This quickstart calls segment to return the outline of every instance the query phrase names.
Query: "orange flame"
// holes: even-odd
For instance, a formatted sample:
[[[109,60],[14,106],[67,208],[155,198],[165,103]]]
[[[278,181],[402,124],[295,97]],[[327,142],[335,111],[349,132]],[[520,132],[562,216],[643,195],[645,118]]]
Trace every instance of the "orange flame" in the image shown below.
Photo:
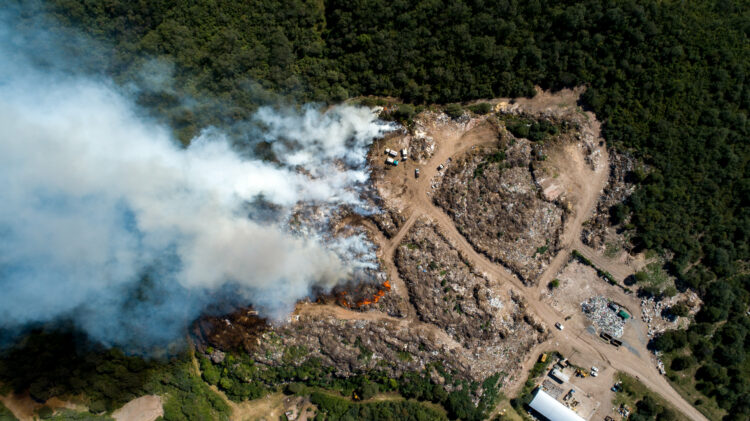
[[[348,293],[344,291],[339,292],[336,300],[338,304],[344,307],[348,308],[357,307],[361,307],[373,304],[378,303],[381,298],[384,297],[387,291],[390,291],[391,287],[390,281],[386,280],[382,285],[383,289],[379,289],[372,297],[357,301],[353,305],[348,302],[344,296]]]

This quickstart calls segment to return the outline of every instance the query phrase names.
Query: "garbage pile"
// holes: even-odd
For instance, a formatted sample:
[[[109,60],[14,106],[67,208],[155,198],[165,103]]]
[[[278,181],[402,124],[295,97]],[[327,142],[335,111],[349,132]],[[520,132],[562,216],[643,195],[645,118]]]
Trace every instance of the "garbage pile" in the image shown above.
[[[602,331],[616,338],[622,337],[624,329],[624,320],[616,312],[620,309],[615,305],[610,305],[609,300],[602,296],[595,296],[581,303],[582,310],[591,321]]]

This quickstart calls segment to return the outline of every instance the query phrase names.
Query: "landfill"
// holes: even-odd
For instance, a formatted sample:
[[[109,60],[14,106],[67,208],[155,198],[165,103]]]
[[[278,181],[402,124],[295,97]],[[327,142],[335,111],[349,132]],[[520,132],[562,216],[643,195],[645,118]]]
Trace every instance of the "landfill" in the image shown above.
[[[623,334],[625,321],[618,315],[616,310],[610,306],[610,301],[602,296],[595,296],[581,303],[582,310],[591,321],[602,331],[616,338],[620,338]]]

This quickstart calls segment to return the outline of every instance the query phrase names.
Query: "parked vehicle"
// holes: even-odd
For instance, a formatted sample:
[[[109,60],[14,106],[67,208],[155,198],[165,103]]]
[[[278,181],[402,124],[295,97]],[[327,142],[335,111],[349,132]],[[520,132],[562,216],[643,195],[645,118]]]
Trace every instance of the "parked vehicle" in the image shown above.
[[[415,178],[419,178],[420,174],[420,170],[418,169],[419,168],[415,169]]]
[[[564,330],[564,326],[561,323],[557,322],[556,324],[555,322],[555,327],[559,330],[561,331]]]

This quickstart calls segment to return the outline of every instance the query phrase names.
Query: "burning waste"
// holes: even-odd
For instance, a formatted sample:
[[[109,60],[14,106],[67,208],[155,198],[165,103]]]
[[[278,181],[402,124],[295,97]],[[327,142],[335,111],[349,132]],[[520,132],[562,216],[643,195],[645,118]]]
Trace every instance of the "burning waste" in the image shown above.
[[[360,194],[370,181],[365,158],[370,142],[393,128],[368,109],[341,105],[324,111],[314,107],[281,110],[265,107],[256,112],[243,139],[230,138],[218,129],[206,129],[185,148],[178,145],[168,128],[144,117],[128,96],[110,83],[78,77],[33,65],[13,42],[0,42],[2,56],[15,58],[0,65],[0,181],[4,186],[0,194],[0,328],[12,328],[66,318],[103,344],[162,344],[184,335],[189,324],[208,306],[219,302],[245,306],[251,303],[263,318],[280,319],[292,310],[296,301],[311,294],[314,287],[326,291],[342,283],[360,279],[377,264],[370,243],[362,233],[345,237],[332,235],[323,224],[289,226],[301,209],[313,207],[322,222],[341,205],[363,212],[373,211]],[[274,159],[261,159],[250,152],[259,141],[269,145]],[[378,301],[389,287],[387,281],[375,295],[362,300],[361,305]]]

